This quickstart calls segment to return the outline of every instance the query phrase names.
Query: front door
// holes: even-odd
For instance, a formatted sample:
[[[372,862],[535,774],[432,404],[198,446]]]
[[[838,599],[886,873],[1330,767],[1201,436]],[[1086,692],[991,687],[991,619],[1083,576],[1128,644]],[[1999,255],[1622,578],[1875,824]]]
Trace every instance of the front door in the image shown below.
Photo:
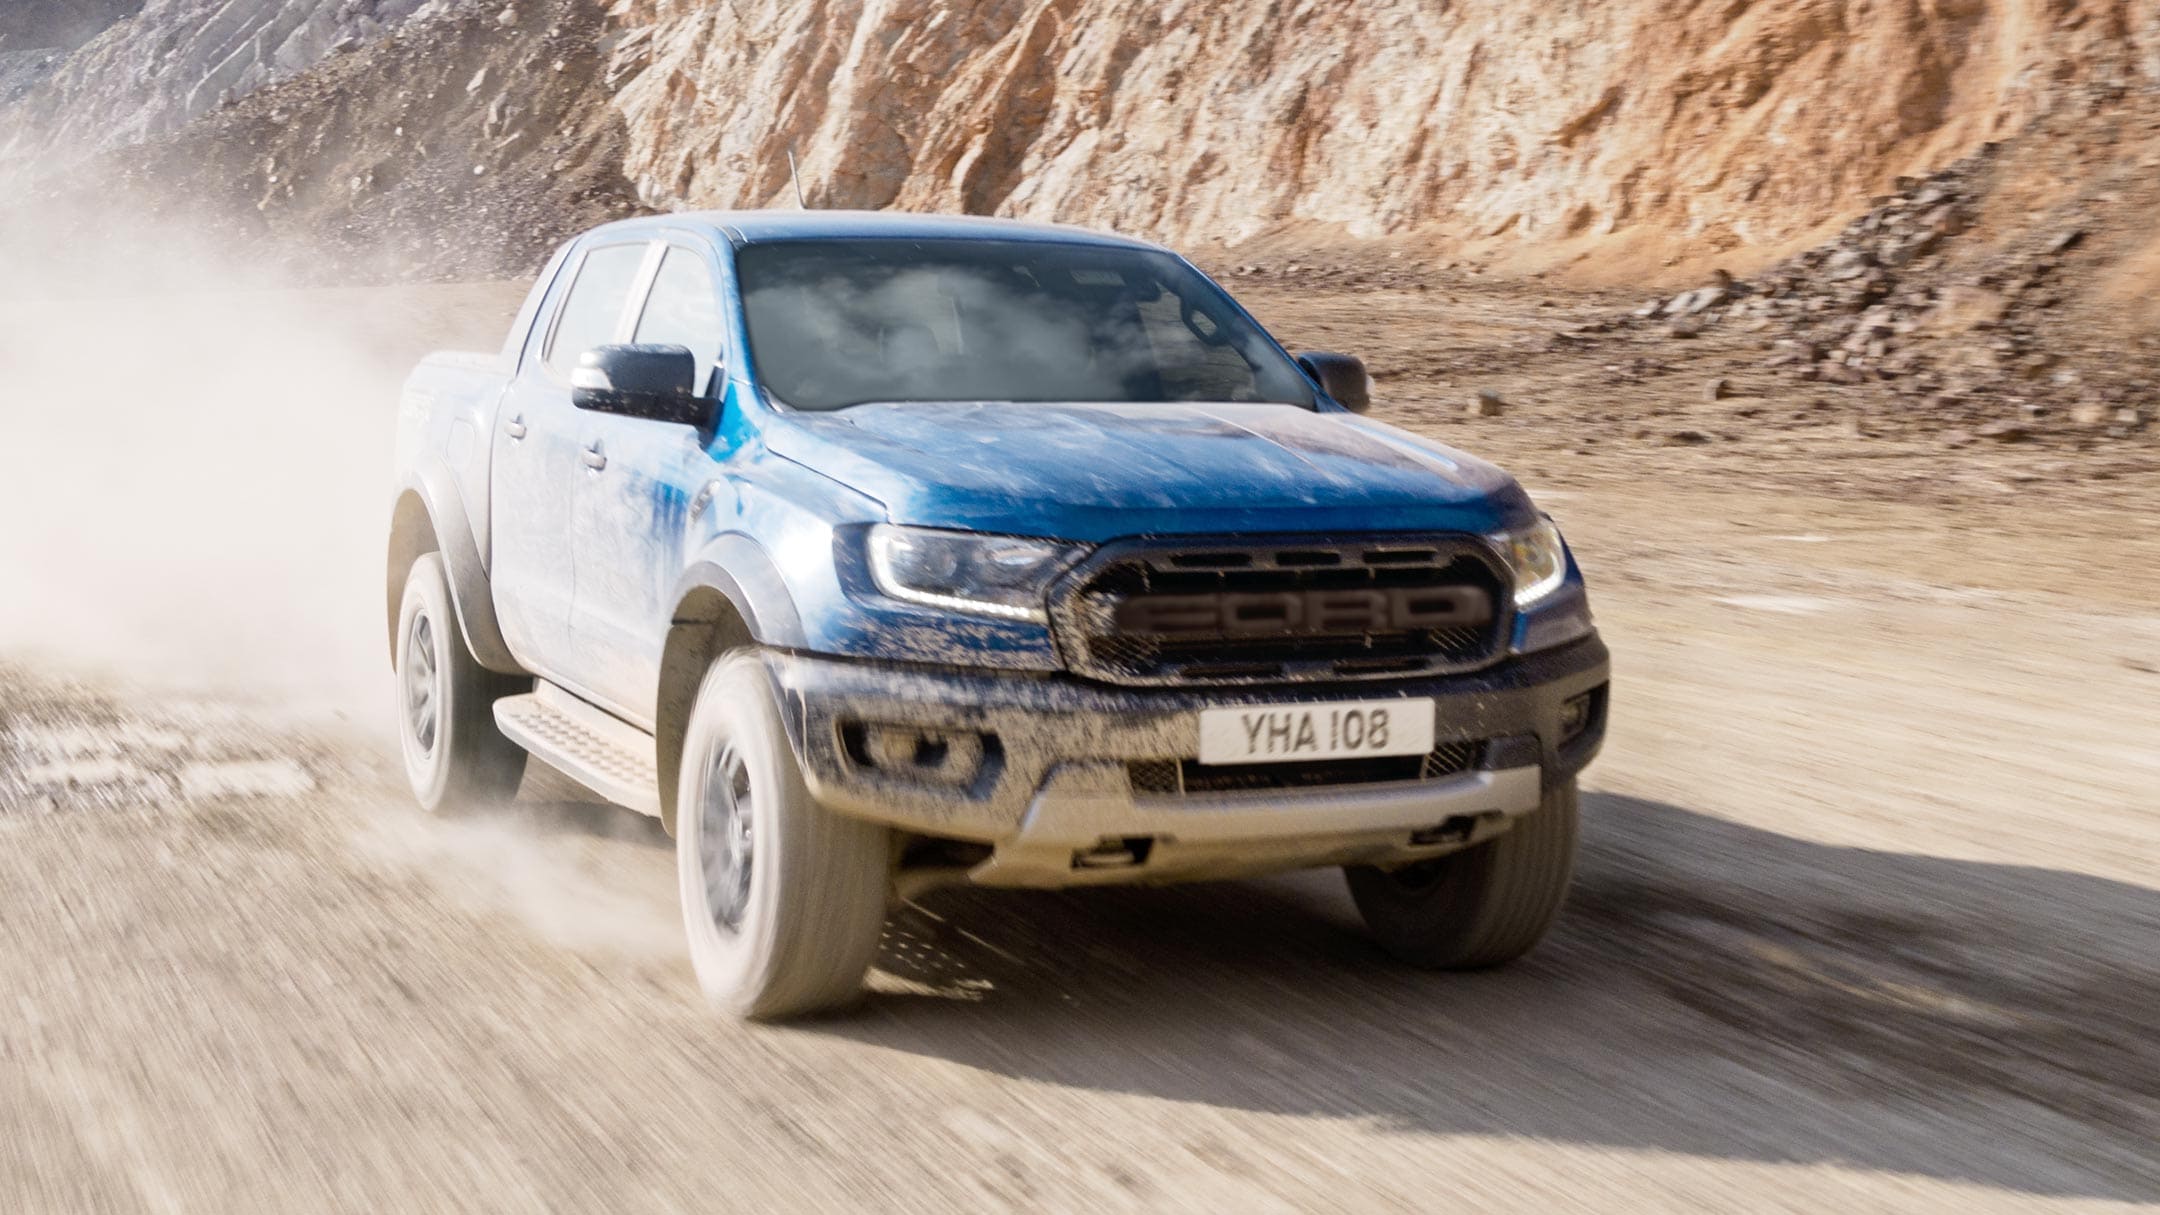
[[[685,564],[684,543],[697,497],[718,472],[705,434],[690,426],[587,412],[579,419],[588,459],[603,466],[590,471],[580,487],[574,526],[576,593],[571,612],[572,649],[582,664],[576,680],[606,707],[643,725],[652,723],[660,667],[673,604],[668,599]],[[724,335],[717,280],[707,253],[686,243],[668,245],[632,327],[630,341],[686,346],[696,358],[698,391],[716,392]]]

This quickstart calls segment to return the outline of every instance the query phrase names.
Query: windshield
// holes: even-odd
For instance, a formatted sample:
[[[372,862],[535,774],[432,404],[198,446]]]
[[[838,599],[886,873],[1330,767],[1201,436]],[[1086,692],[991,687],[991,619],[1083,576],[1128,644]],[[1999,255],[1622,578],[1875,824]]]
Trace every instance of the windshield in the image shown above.
[[[795,409],[830,410],[870,402],[963,401],[1131,403],[1174,402],[1276,402],[1313,408],[1314,392],[1296,366],[1213,285],[1177,258],[1157,251],[1072,243],[1002,240],[868,239],[788,241],[748,245],[736,255],[755,371],[769,392]]]

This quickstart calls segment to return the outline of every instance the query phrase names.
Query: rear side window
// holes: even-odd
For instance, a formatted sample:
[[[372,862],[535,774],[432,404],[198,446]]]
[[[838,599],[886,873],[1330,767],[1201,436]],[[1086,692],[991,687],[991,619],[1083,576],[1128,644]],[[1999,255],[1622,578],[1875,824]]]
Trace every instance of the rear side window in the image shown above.
[[[592,348],[615,341],[623,314],[649,246],[643,243],[601,247],[587,253],[564,305],[546,359],[548,366],[566,375],[574,367],[580,355]]]
[[[706,385],[721,348],[721,321],[713,278],[701,256],[681,247],[669,247],[635,331],[634,341],[640,344],[669,344],[687,347],[697,359],[697,385]]]

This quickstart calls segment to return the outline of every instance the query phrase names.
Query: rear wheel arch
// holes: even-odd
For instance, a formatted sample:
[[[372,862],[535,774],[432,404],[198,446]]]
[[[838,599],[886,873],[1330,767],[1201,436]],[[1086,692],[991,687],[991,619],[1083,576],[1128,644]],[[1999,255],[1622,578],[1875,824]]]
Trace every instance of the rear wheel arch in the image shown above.
[[[397,644],[396,625],[405,582],[415,561],[430,552],[439,553],[469,652],[482,667],[499,674],[522,676],[528,674],[505,643],[495,612],[489,577],[461,500],[439,471],[421,470],[406,479],[394,503],[387,554],[386,605],[393,655]]]
[[[386,620],[390,652],[394,663],[399,645],[398,629],[401,606],[412,567],[420,557],[440,550],[440,544],[428,507],[418,492],[408,489],[399,495],[394,507],[387,553],[386,588]]]

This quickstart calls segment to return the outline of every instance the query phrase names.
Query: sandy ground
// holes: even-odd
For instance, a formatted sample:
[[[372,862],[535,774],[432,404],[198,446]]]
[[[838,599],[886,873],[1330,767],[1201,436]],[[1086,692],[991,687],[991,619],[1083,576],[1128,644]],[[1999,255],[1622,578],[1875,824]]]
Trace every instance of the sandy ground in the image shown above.
[[[1362,935],[1335,874],[1206,887],[1029,896],[948,891],[896,916],[868,1006],[847,1018],[780,1029],[726,1025],[701,1007],[679,945],[668,844],[653,825],[537,779],[513,815],[445,824],[416,814],[385,740],[377,518],[385,508],[390,369],[436,341],[488,339],[515,290],[489,287],[6,306],[1,329],[19,386],[5,407],[36,453],[0,492],[12,577],[0,610],[0,1209],[13,1211],[752,1210],[2106,1209],[2160,1203],[2160,571],[2149,482],[2018,479],[2024,457],[1945,464],[1932,448],[1860,461],[1778,434],[1703,447],[1583,445],[1562,404],[1592,388],[1603,352],[1529,367],[1517,339],[1551,326],[1537,296],[1467,295],[1461,324],[1359,320],[1359,300],[1256,294],[1270,322],[1387,356],[1430,349],[1430,360],[1384,380],[1390,414],[1517,466],[1578,547],[1617,660],[1613,736],[1586,780],[1586,842],[1572,908],[1541,952],[1502,973],[1434,977],[1389,966]],[[1465,422],[1455,405],[1485,375],[1545,410]],[[86,402],[60,400],[88,335],[119,334]],[[1649,377],[1609,407],[1651,417],[1692,407]],[[239,327],[260,339],[237,353],[202,339]],[[301,473],[274,470],[296,445],[319,457]],[[165,377],[216,391],[143,395]]]

